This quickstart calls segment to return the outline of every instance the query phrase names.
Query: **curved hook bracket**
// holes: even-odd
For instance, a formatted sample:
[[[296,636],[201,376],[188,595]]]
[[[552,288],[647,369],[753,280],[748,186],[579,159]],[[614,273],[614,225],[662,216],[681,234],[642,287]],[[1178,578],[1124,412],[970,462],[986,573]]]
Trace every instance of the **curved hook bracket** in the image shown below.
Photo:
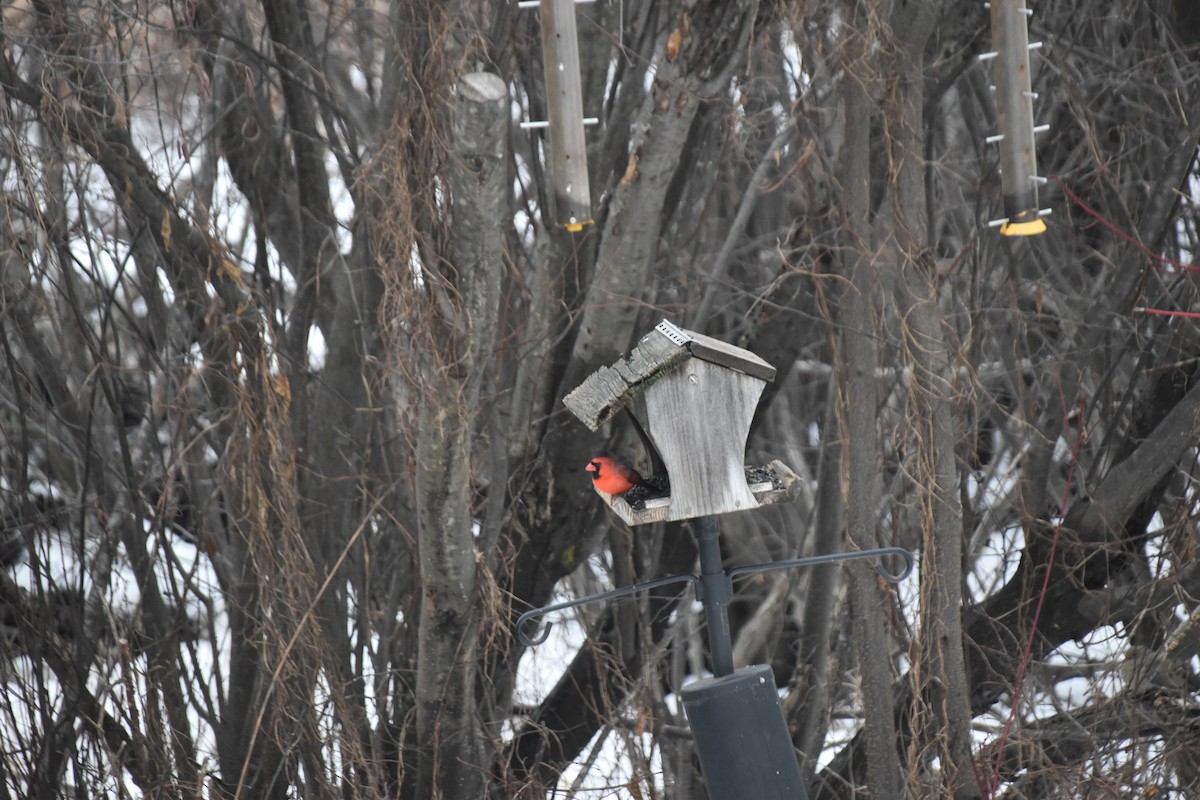
[[[689,582],[695,585],[699,579],[695,574],[679,574],[587,596],[559,604],[532,609],[520,615],[515,623],[515,632],[518,639],[525,646],[532,647],[544,643],[548,637],[552,627],[552,623],[546,622],[538,632],[531,636],[525,630],[526,624],[532,620],[557,612],[592,603],[610,600],[676,583]]]
[[[896,584],[908,577],[913,571],[915,564],[912,554],[903,548],[895,547],[884,547],[875,549],[845,553],[835,553],[733,568],[728,573],[730,579],[743,575],[756,574],[784,569],[812,566],[893,555],[901,557],[906,564],[900,573],[890,572],[880,565],[876,565],[876,571],[888,582]]]
[[[702,577],[692,574],[679,574],[586,596],[562,603],[528,610],[519,616],[515,625],[516,636],[523,645],[531,647],[544,643],[548,638],[552,625],[547,621],[533,636],[526,632],[526,625],[531,621],[553,613],[593,603],[616,599],[676,583],[689,582],[697,589]],[[870,558],[897,556],[904,560],[904,568],[898,573],[892,572],[877,564],[876,571],[887,581],[894,584],[906,579],[913,571],[916,562],[910,552],[900,547],[884,547],[847,553],[828,554],[733,568],[725,573],[729,581],[740,576],[794,568],[814,566]]]

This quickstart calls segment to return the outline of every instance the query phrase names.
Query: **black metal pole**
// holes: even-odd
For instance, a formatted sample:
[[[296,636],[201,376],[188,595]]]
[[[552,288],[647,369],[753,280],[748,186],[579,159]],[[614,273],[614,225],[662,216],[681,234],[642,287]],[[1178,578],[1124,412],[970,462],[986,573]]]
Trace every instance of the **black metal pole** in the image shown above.
[[[705,613],[714,675],[718,677],[730,675],[734,672],[728,605],[732,596],[732,580],[723,570],[719,541],[720,530],[717,516],[703,516],[696,519],[694,523],[698,546],[701,573],[697,587]]]
[[[694,742],[710,800],[806,800],[807,795],[780,704],[771,667],[762,664],[734,671],[728,605],[732,596],[732,578],[723,570],[719,542],[719,524],[717,516],[703,516],[694,521],[701,571],[697,587],[705,612],[714,677],[695,680],[679,692],[693,735]]]

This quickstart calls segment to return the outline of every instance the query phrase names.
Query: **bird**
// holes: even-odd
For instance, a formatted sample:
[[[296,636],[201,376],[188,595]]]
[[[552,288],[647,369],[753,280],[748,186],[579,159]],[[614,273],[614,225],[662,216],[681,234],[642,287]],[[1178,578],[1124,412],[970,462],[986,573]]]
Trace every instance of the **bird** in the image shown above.
[[[670,481],[665,473],[653,475],[649,478],[644,478],[632,467],[608,457],[596,457],[590,461],[585,470],[592,473],[593,484],[597,489],[610,495],[621,495],[633,510],[640,511],[645,510],[647,500],[668,497],[670,493]]]
[[[601,456],[592,459],[584,469],[592,474],[592,482],[597,489],[611,495],[620,495],[642,482],[641,475],[633,468],[609,457]]]

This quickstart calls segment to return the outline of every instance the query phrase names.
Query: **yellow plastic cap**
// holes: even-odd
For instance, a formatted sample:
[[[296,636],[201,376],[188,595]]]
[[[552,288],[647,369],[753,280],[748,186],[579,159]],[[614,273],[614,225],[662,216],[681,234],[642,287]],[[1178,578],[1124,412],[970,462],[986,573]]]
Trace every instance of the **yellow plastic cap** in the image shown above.
[[[1029,236],[1041,234],[1046,231],[1047,227],[1044,221],[1038,217],[1033,220],[1025,222],[1008,222],[1001,226],[1000,231],[1001,235],[1008,236]]]

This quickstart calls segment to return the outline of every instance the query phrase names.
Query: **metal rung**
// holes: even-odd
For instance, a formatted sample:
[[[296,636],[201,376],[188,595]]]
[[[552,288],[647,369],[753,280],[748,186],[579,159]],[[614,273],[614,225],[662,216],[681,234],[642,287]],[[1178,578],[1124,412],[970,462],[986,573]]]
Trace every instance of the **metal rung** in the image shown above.
[[[1036,134],[1046,132],[1050,129],[1050,125],[1048,124],[1040,125],[1036,126],[1031,130]]]
[[[987,61],[995,58],[999,55],[997,51],[992,51],[990,52],[982,53],[977,56],[977,61]]]
[[[529,121],[519,123],[522,129],[540,129],[549,127],[550,122],[545,120]],[[593,126],[599,124],[599,119],[595,117],[588,117],[583,119],[584,126]]]
[[[540,6],[540,0],[520,0],[517,4],[518,8],[525,9],[532,8],[536,8]],[[597,0],[575,0],[575,4],[585,4],[594,2]]]
[[[1018,10],[1022,13],[1027,16],[1031,16],[1033,12],[1030,8],[1026,7]]]
[[[1034,42],[1029,44],[1027,49],[1031,51],[1038,50],[1042,48],[1044,43],[1040,41]]]
[[[990,228],[999,228],[1011,221],[1007,217],[989,221],[986,225]],[[1041,217],[1045,217],[1052,214],[1052,208],[1040,209],[1037,216]]]
[[[985,138],[985,142],[989,144],[997,143],[1001,141],[1005,138],[1005,134],[995,134]]]
[[[1033,183],[1041,185],[1048,183],[1048,178],[1041,176],[1033,175],[1028,177]]]
[[[1037,99],[1040,95],[1036,92],[1028,91],[1030,92],[1022,92],[1023,96],[1027,97],[1031,99]]]

